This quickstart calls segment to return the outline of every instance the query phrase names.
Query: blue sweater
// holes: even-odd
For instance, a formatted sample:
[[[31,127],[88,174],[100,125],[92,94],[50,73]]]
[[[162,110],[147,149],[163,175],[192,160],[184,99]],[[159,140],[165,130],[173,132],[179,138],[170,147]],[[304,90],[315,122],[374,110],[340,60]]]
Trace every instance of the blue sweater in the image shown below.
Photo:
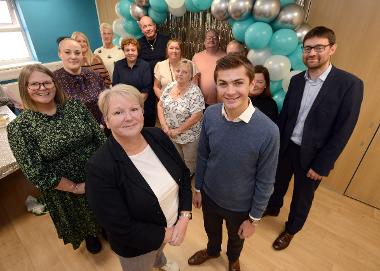
[[[228,210],[239,212],[249,211],[251,217],[260,218],[266,207],[273,190],[277,165],[279,146],[279,131],[276,125],[260,111],[256,109],[248,123],[227,121],[222,114],[222,103],[208,107],[205,113],[200,137],[196,170],[196,182],[195,187],[205,193],[219,206]]]

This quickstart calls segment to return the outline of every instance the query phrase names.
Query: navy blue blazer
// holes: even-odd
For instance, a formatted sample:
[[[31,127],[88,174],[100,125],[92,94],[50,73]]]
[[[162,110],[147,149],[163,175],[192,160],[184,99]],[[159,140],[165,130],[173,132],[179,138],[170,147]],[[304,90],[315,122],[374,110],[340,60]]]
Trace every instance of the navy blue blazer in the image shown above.
[[[86,166],[86,194],[89,205],[93,212],[98,223],[106,230],[109,243],[113,251],[122,257],[135,257],[157,249],[162,245],[165,235],[166,219],[157,198],[146,181],[134,165],[119,143],[111,135],[106,142],[89,160]],[[190,178],[190,173],[170,139],[158,128],[144,128],[141,133],[154,152],[179,186],[179,211],[192,211],[192,196]]]
[[[314,102],[305,121],[302,140],[300,148],[300,155],[301,165],[305,170],[312,169],[322,176],[327,176],[333,167],[335,162],[343,150],[349,139],[357,122],[363,97],[363,81],[351,74],[333,66]],[[292,77],[283,105],[278,121],[281,139],[280,144],[280,157],[283,155],[288,145],[297,120],[305,85],[304,71]]]

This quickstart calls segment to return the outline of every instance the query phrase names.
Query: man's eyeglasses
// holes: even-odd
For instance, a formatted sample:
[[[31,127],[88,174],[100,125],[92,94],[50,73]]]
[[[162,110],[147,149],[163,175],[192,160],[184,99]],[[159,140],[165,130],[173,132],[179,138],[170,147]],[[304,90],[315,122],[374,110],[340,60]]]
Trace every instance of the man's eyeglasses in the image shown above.
[[[218,37],[214,36],[208,36],[210,37],[205,37],[205,40],[218,40]]]
[[[331,44],[323,45],[317,44],[319,45],[312,46],[308,46],[302,47],[303,52],[305,53],[309,53],[314,49],[315,52],[320,53],[324,52],[326,48],[327,47],[333,45]]]
[[[52,89],[54,86],[54,82],[52,81],[46,81],[41,83],[39,82],[28,83],[28,87],[30,90],[34,90],[35,91],[40,89],[41,87],[41,85],[43,85],[45,89]]]

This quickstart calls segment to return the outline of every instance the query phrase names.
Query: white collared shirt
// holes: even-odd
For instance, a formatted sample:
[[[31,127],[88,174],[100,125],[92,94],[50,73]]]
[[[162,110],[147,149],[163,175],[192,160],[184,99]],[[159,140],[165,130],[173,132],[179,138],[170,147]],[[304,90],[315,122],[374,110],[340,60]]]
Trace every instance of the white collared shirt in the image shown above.
[[[312,106],[324,83],[326,79],[332,68],[331,63],[326,70],[315,80],[311,80],[307,71],[304,76],[306,81],[302,99],[295,127],[292,134],[291,139],[296,145],[301,145],[304,127],[304,123]]]
[[[242,121],[248,124],[252,116],[255,111],[255,109],[252,104],[250,99],[248,100],[249,102],[248,107],[236,118],[232,120],[230,119],[229,118],[223,104],[222,107],[222,114],[226,119],[227,121],[238,122]]]

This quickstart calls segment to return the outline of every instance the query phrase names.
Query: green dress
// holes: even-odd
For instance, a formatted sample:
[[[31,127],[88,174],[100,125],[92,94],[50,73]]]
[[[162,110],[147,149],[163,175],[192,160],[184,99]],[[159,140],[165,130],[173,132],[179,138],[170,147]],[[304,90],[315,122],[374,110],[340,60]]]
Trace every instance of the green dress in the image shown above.
[[[90,112],[78,100],[68,100],[62,105],[57,105],[57,113],[52,116],[29,110],[25,110],[12,122],[7,127],[10,146],[21,169],[25,175],[41,192],[58,233],[58,237],[63,239],[65,244],[71,243],[76,250],[88,235],[96,236],[98,228],[92,213],[89,208],[85,196],[57,190],[55,188],[63,176],[76,183],[85,182],[85,165],[90,156],[105,142],[105,136]]]

